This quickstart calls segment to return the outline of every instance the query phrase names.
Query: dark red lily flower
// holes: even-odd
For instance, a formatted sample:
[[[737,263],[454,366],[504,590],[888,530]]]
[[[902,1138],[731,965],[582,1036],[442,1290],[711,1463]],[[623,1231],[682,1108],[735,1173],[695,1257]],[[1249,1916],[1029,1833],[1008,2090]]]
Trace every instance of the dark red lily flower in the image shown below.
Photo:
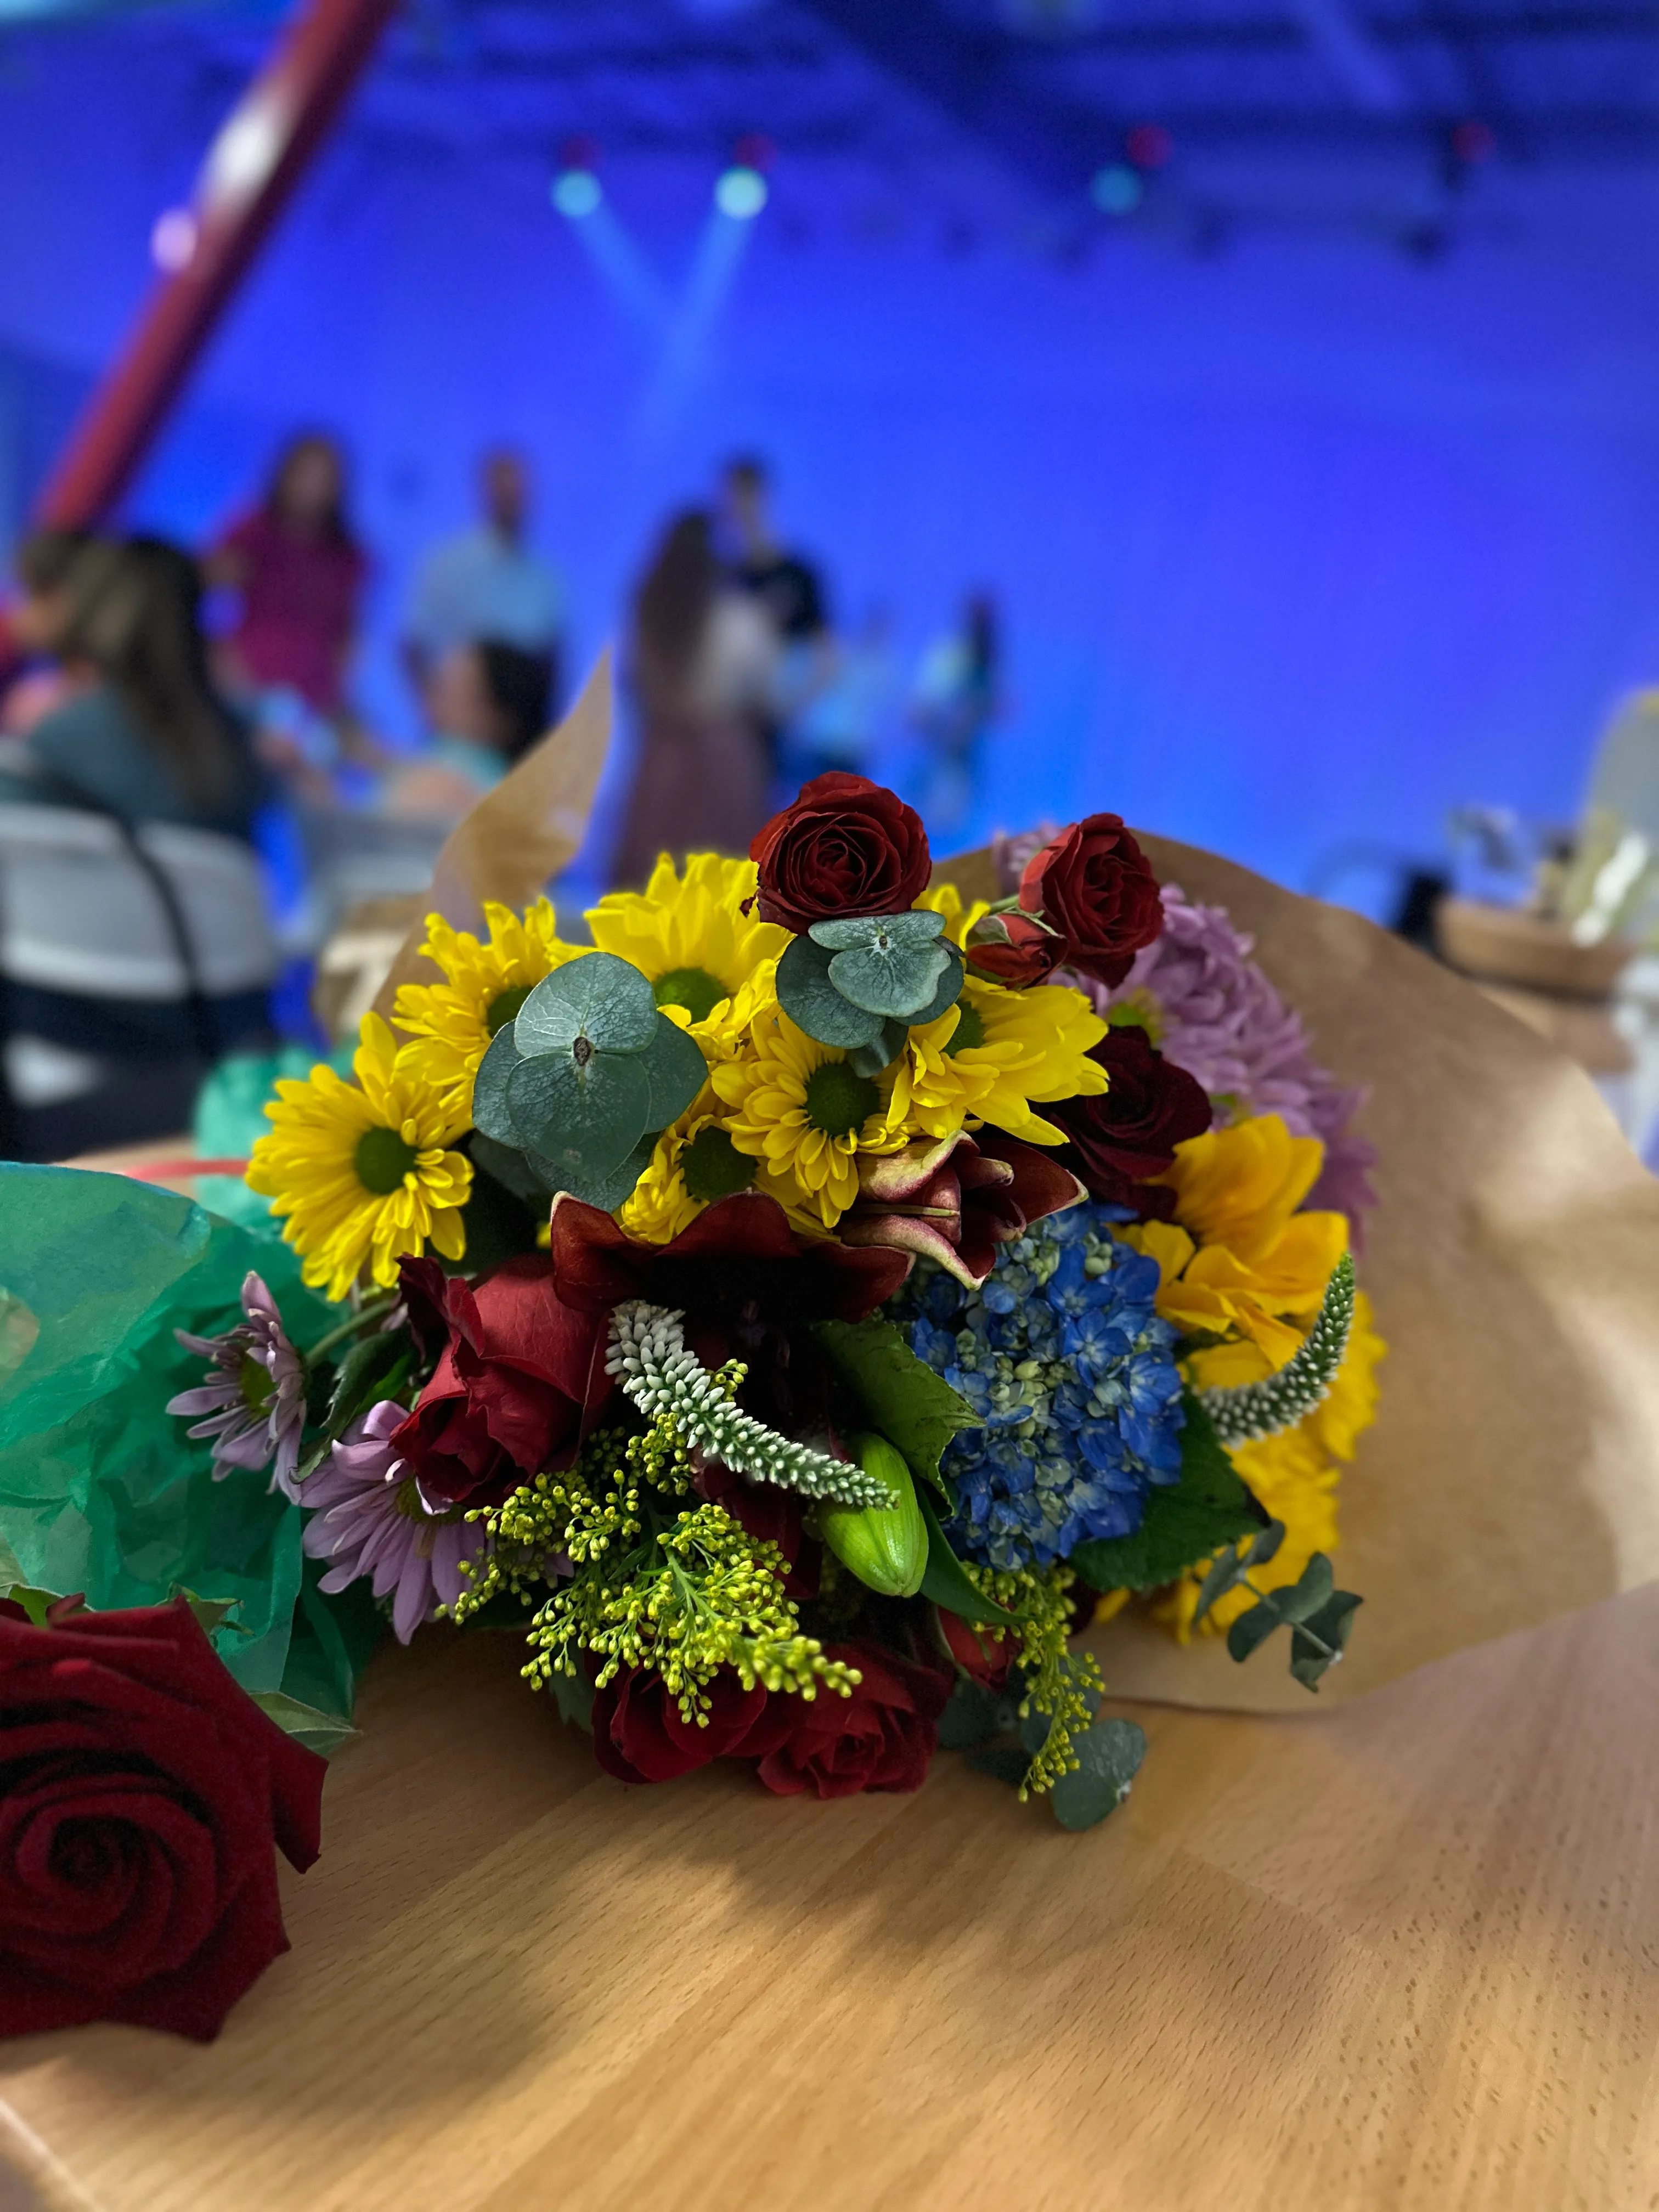
[[[977,1288],[991,1272],[999,1244],[1023,1235],[1030,1223],[1087,1196],[1079,1179],[1052,1155],[988,1128],[974,1136],[960,1132],[939,1140],[923,1139],[891,1156],[860,1158],[860,1196],[838,1224],[842,1239],[858,1247],[887,1247],[930,1258],[969,1288]]]

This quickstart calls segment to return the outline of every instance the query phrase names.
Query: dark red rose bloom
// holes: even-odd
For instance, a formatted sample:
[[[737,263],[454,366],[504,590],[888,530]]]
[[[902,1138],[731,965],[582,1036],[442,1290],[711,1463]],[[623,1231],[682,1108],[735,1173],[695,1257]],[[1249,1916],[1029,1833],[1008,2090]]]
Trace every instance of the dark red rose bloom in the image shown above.
[[[769,1704],[768,1692],[761,1685],[745,1692],[734,1672],[723,1667],[708,1687],[710,1704],[706,1727],[684,1721],[658,1673],[623,1668],[595,1695],[592,1713],[594,1751],[599,1765],[620,1780],[637,1784],[672,1780],[720,1756],[738,1752]]]
[[[1016,910],[981,917],[967,945],[967,957],[975,969],[1012,988],[1025,988],[1043,981],[1066,956],[1066,940],[1027,915]]]
[[[826,1647],[826,1656],[859,1669],[863,1680],[848,1698],[821,1688],[812,1701],[786,1692],[772,1697],[738,1752],[744,1757],[760,1752],[757,1771],[763,1784],[778,1795],[813,1791],[821,1798],[839,1797],[866,1790],[908,1791],[921,1786],[938,1744],[938,1721],[951,1694],[951,1678],[945,1671],[914,1663],[877,1644],[860,1642]]]
[[[992,1690],[1000,1689],[1007,1679],[1018,1650],[1007,1633],[971,1625],[942,1607],[937,1610],[939,1626],[955,1661],[974,1680]]]
[[[509,1261],[473,1288],[428,1259],[403,1261],[400,1280],[413,1331],[429,1352],[442,1346],[435,1372],[392,1440],[427,1497],[435,1503],[495,1503],[524,1480],[569,1461],[580,1440],[584,1422],[609,1395],[603,1322],[591,1310],[575,1310],[560,1300],[546,1260],[529,1256]]]
[[[15,1602],[0,1602],[0,2034],[111,2019],[210,2040],[233,2005],[289,1944],[281,1917],[273,1844],[301,1870],[318,1856],[325,1760],[288,1737],[234,1681],[185,1603],[88,1613],[77,1598],[61,1600],[38,1628]]]
[[[1042,914],[1064,939],[1063,962],[1112,987],[1124,980],[1136,952],[1156,939],[1163,929],[1163,912],[1158,884],[1138,842],[1115,814],[1098,812],[1063,831],[1030,860],[1020,879],[1019,906],[1028,914]]]
[[[991,1271],[1000,1243],[1021,1236],[1032,1222],[1074,1202],[1085,1194],[1078,1177],[1052,1155],[988,1128],[971,1136],[961,1132],[941,1140],[921,1139],[894,1155],[860,1158],[860,1196],[837,1224],[842,1241],[858,1246],[886,1246],[931,1258],[969,1289],[980,1285]]]
[[[833,770],[807,782],[793,805],[773,817],[753,839],[750,852],[759,870],[757,900],[762,918],[802,934],[817,921],[910,910],[928,884],[931,864],[926,833],[919,816],[894,793],[860,775]]]
[[[1207,1095],[1194,1076],[1164,1059],[1139,1025],[1114,1026],[1090,1055],[1108,1071],[1109,1087],[1103,1095],[1078,1097],[1043,1108],[1071,1140],[1057,1157],[1078,1175],[1095,1199],[1132,1206],[1141,1218],[1170,1219],[1174,1211],[1175,1192],[1144,1182],[1171,1166],[1176,1146],[1208,1130],[1213,1115]]]
[[[777,1202],[763,1193],[744,1192],[714,1203],[668,1245],[649,1245],[626,1234],[610,1215],[566,1194],[553,1200],[550,1254],[557,1292],[567,1304],[605,1316],[620,1301],[636,1297],[685,1314],[687,1340],[704,1364],[713,1369],[732,1356],[742,1358],[750,1369],[739,1401],[750,1413],[793,1437],[820,1431],[827,1420],[825,1371],[806,1326],[821,1318],[863,1319],[897,1291],[913,1265],[909,1255],[888,1249],[854,1249],[834,1238],[797,1235]]]

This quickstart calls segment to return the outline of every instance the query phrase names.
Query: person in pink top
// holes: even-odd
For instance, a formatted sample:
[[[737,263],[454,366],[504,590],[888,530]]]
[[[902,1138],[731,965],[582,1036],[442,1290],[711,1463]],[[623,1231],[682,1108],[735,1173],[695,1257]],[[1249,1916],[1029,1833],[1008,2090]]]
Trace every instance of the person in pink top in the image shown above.
[[[207,570],[214,584],[233,587],[241,597],[239,619],[225,641],[226,674],[233,683],[255,689],[292,687],[319,714],[333,715],[342,711],[343,684],[355,640],[359,599],[368,564],[344,517],[344,465],[340,448],[331,438],[312,431],[293,438],[279,456],[263,504],[232,525],[208,556]]]

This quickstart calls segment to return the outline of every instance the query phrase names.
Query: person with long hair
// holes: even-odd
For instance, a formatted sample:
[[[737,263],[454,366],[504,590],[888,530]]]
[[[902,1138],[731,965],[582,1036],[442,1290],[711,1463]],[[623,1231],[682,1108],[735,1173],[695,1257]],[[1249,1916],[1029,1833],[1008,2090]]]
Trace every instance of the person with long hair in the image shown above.
[[[83,686],[35,723],[21,745],[20,775],[6,778],[5,798],[94,808],[132,823],[169,822],[247,836],[261,788],[242,727],[214,687],[200,621],[202,575],[191,556],[158,537],[138,537],[125,541],[92,539],[81,547],[60,580],[64,611],[54,641],[62,659],[86,674]]]
[[[779,653],[776,629],[756,597],[732,586],[721,573],[708,513],[695,508],[678,514],[665,532],[635,594],[629,674],[641,715],[641,752],[611,876],[619,885],[643,883],[660,853],[707,849],[741,855],[767,817],[769,768],[765,734],[773,709]]]
[[[226,673],[234,683],[252,690],[292,689],[318,714],[339,714],[357,628],[358,605],[368,565],[345,514],[345,460],[337,441],[325,434],[309,430],[291,439],[279,454],[261,503],[226,531],[207,556],[207,573],[214,585],[232,587],[240,595],[239,617],[225,641]]]

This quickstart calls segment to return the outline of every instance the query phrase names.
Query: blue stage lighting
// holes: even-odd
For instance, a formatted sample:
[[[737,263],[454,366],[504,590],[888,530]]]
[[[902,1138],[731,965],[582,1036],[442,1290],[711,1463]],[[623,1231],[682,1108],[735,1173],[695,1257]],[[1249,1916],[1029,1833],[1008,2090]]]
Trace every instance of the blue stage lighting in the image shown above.
[[[1146,192],[1143,179],[1136,169],[1124,163],[1112,163],[1096,172],[1090,186],[1091,198],[1100,212],[1119,217],[1132,213],[1139,204]]]
[[[736,220],[748,220],[757,216],[766,205],[769,190],[764,177],[757,169],[744,166],[735,166],[724,172],[717,181],[714,196],[716,205],[723,215]]]
[[[560,172],[551,186],[551,198],[554,205],[561,214],[574,222],[592,216],[600,206],[604,193],[599,179],[590,169],[571,168]]]

